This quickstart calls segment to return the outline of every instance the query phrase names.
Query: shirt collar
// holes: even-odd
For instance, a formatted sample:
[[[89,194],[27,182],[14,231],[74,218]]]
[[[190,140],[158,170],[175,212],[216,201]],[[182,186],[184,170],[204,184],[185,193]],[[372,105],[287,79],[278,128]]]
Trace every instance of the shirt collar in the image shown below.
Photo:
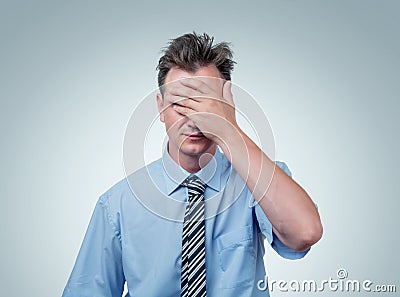
[[[176,190],[187,177],[191,174],[177,164],[168,153],[168,142],[163,150],[162,161],[166,192],[168,196],[169,195]],[[219,192],[221,187],[220,180],[221,182],[221,172],[222,154],[217,146],[215,153],[213,157],[207,165],[194,174],[197,176],[208,186]]]

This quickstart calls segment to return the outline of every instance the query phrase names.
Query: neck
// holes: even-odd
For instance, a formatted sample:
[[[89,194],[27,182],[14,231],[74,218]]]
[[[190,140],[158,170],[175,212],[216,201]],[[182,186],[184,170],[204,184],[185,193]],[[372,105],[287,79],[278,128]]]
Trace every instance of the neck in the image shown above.
[[[216,144],[212,145],[208,150],[199,154],[186,154],[179,150],[175,151],[171,148],[168,143],[168,152],[173,160],[181,167],[190,173],[195,173],[199,171],[203,168],[210,162],[214,155],[216,151]]]

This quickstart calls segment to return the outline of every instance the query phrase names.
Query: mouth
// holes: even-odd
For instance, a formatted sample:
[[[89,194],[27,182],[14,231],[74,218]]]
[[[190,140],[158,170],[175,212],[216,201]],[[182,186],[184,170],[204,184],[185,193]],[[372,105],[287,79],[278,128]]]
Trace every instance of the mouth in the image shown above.
[[[184,133],[185,137],[186,137],[191,140],[200,140],[205,138],[204,134],[200,132],[195,132],[197,133],[185,134]]]

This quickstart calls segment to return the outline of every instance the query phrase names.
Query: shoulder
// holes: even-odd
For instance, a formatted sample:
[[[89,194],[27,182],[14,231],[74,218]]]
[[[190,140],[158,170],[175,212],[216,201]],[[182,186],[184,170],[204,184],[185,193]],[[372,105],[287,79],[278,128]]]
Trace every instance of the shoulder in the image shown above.
[[[128,182],[126,178],[122,179],[116,183],[100,196],[99,203],[104,205],[110,203],[110,201],[115,200],[119,197],[120,198],[125,196],[129,196],[130,192],[129,186]]]
[[[292,175],[291,170],[290,172],[289,168],[285,162],[281,161],[275,161],[275,164],[281,169],[289,176],[291,177]]]
[[[162,177],[162,161],[159,159],[135,171],[124,178],[120,180],[103,193],[99,198],[99,204],[108,208],[114,209],[122,204],[127,200],[136,200],[132,187],[140,187],[145,188],[150,180],[154,179],[158,179]]]
[[[221,151],[220,156],[220,160],[218,160],[220,164],[221,168],[222,174],[230,174],[233,172],[237,173],[229,161],[223,153]],[[287,164],[283,161],[273,161],[275,164],[277,166],[282,170],[289,176],[292,177],[292,174]]]

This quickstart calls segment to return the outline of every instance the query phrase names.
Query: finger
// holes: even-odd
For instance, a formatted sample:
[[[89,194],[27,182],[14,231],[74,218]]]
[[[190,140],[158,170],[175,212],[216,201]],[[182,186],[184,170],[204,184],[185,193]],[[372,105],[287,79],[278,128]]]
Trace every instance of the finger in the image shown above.
[[[163,111],[170,107],[172,107],[172,105],[177,103],[187,98],[182,97],[178,96],[174,96],[170,94],[165,94],[164,97]]]
[[[177,112],[183,115],[188,116],[194,113],[195,111],[187,107],[182,106],[178,105],[173,105],[172,108]]]
[[[170,104],[178,103],[189,98],[180,96],[176,95],[173,95],[169,94],[167,97],[167,104],[172,105]]]
[[[223,97],[230,105],[234,106],[233,95],[232,96],[231,85],[231,81],[227,80],[225,82],[223,86]]]
[[[186,107],[192,109],[196,111],[200,108],[200,103],[192,99],[185,99],[175,102],[175,105]]]
[[[196,111],[200,110],[201,106],[201,103],[195,100],[190,98],[186,98],[178,96],[174,96],[170,95],[168,98],[168,104],[165,108],[171,107],[175,105],[177,105],[185,107],[190,108]]]
[[[178,96],[184,98],[190,98],[194,99],[199,98],[203,95],[202,94],[196,90],[181,84],[177,85],[173,86],[175,87],[170,87],[169,92],[172,96]]]
[[[210,88],[206,83],[199,79],[193,78],[186,78],[179,81],[181,84],[189,88],[193,89],[202,94],[206,94],[210,93]]]

